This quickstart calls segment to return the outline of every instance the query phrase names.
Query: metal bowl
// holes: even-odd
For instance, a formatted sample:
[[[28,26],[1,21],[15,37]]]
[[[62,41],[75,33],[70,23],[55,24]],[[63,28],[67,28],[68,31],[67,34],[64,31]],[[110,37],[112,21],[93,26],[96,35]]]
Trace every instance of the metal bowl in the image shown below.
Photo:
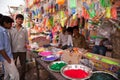
[[[90,80],[118,80],[116,76],[108,72],[102,71],[94,71],[93,74],[89,79]]]
[[[90,78],[90,77],[92,74],[92,69],[87,67],[88,66],[86,66],[79,64],[70,64],[72,65],[68,65],[64,66],[61,70],[61,73],[64,77],[68,79],[72,79],[73,80],[73,79],[78,80],[84,80]],[[65,70],[66,72],[68,70],[81,70],[88,74],[88,75],[83,78],[82,76],[82,78],[78,77],[74,77],[77,75],[84,75],[82,74],[81,74],[76,71],[76,75],[73,77],[69,76],[65,74]],[[71,76],[73,74],[72,72]]]
[[[63,61],[56,61],[51,63],[50,63],[48,67],[49,70],[56,72],[60,72],[60,71],[62,68],[63,67],[68,64]],[[59,65],[62,63],[63,63],[63,65]],[[58,69],[54,69],[57,68],[58,67]],[[55,66],[56,65],[58,66]],[[52,69],[52,67],[53,67],[53,68]]]
[[[54,55],[48,55],[50,56],[42,57],[41,56],[41,60],[51,62],[49,61],[54,61],[58,59],[59,58]]]
[[[41,56],[45,56],[43,57],[51,55],[53,53],[50,51],[42,51],[44,52],[39,52],[38,55]]]

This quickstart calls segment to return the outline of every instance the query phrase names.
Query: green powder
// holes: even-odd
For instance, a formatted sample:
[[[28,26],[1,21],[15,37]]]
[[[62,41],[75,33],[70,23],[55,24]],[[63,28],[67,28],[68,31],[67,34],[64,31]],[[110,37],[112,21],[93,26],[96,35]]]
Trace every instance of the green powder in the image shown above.
[[[61,63],[63,62],[59,63],[56,63],[50,66],[50,69],[60,71],[62,67],[66,65],[66,63]]]

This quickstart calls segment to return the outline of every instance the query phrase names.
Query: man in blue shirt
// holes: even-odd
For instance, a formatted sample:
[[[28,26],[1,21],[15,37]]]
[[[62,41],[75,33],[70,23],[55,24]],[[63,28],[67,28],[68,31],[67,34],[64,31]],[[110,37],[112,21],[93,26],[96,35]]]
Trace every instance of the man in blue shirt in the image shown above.
[[[1,60],[4,66],[5,73],[4,76],[4,80],[19,80],[19,74],[17,69],[14,63],[13,56],[11,50],[10,40],[9,36],[10,38],[8,31],[6,31],[12,27],[12,22],[14,22],[12,18],[11,20],[11,18],[7,16],[3,16],[0,20],[0,62]]]

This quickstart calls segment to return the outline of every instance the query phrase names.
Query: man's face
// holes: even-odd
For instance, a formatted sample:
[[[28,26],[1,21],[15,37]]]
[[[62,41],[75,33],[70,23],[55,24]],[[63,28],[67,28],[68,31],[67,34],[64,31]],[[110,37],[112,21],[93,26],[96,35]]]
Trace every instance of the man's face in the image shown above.
[[[10,29],[12,27],[12,23],[8,23],[4,22],[4,26],[6,29]]]
[[[78,35],[79,34],[79,30],[75,29],[74,28],[73,33],[74,35]]]
[[[16,21],[17,24],[20,25],[23,23],[23,19],[21,18],[17,18]]]

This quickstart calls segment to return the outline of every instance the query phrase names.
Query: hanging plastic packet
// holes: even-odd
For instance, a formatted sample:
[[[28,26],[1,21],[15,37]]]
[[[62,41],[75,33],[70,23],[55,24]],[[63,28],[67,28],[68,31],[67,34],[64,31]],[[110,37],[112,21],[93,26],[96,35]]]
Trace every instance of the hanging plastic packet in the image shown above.
[[[99,10],[100,6],[99,3],[100,5],[99,1],[98,1],[94,3],[94,7],[95,11],[99,11],[100,9]]]
[[[49,21],[50,25],[53,26],[54,24],[53,18],[54,17],[50,16]]]
[[[106,10],[106,18],[110,18],[111,16],[111,11],[110,7],[107,7]]]
[[[95,17],[96,13],[95,15],[95,10],[89,10],[88,12],[90,17],[92,18]]]
[[[55,4],[55,9],[57,12],[59,7],[58,4]]]
[[[76,4],[77,6],[76,1],[76,0],[70,0],[70,8],[76,8]]]
[[[63,5],[65,2],[65,0],[56,0],[56,3],[60,5]]]
[[[85,2],[83,2],[83,6],[88,10],[89,10],[89,7],[87,3]]]
[[[94,7],[95,9],[95,4],[93,3],[91,3],[90,8],[88,11],[89,15],[91,18],[95,17],[96,14],[95,11]]]
[[[111,11],[111,15],[113,19],[117,19],[117,12],[116,8],[112,8]]]
[[[100,3],[102,7],[110,7],[111,5],[111,4],[110,0],[100,0]]]
[[[74,8],[72,8],[71,11],[72,14],[75,14],[76,13],[76,9]]]

